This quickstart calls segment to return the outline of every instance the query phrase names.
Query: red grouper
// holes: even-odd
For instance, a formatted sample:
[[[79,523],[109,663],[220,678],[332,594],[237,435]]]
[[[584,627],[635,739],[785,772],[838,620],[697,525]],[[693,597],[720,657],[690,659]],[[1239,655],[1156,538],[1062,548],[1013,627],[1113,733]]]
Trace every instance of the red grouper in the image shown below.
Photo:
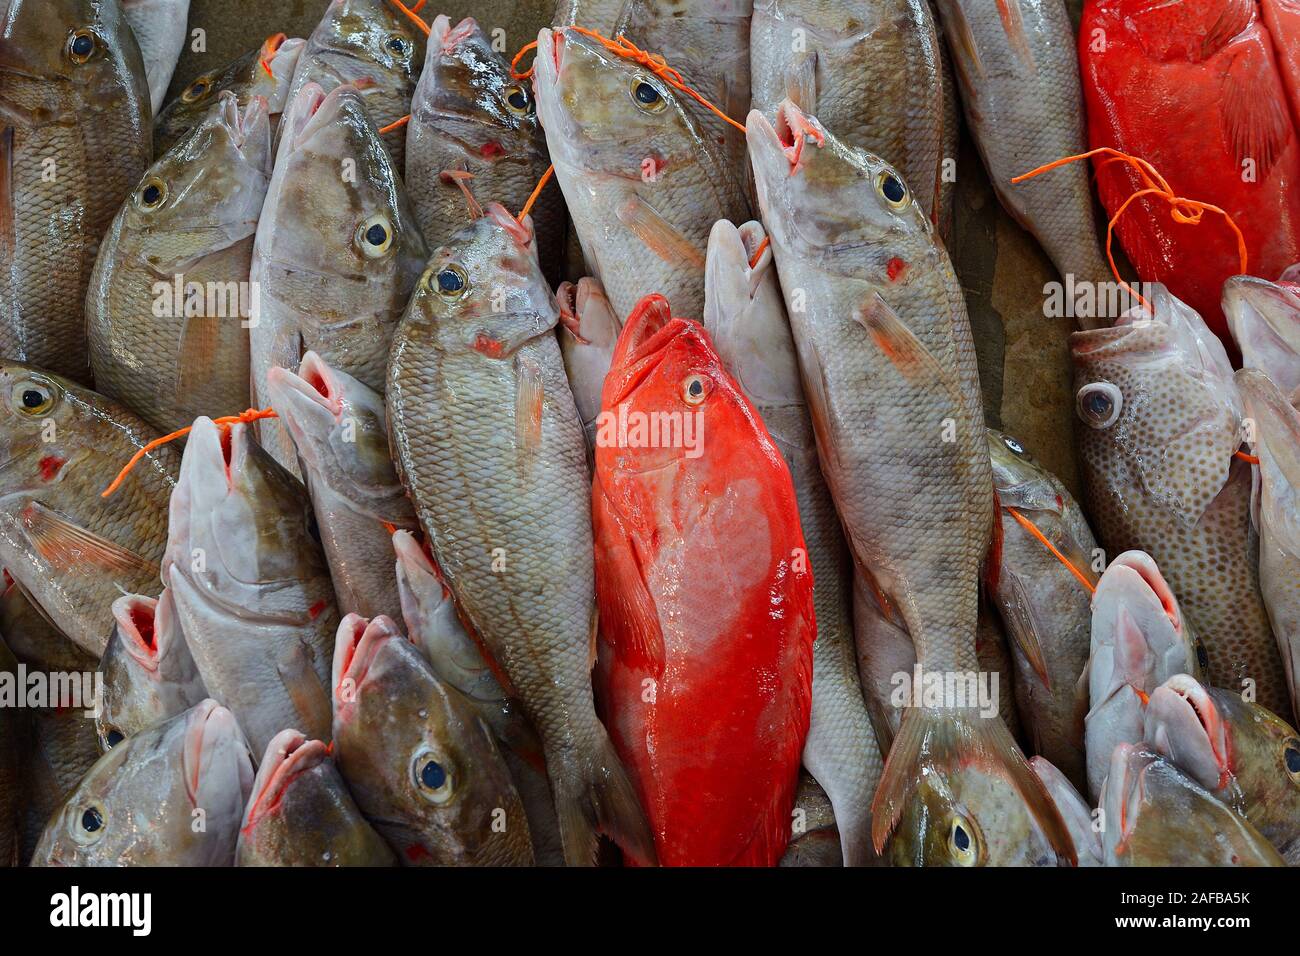
[[[1251,273],[1272,278],[1300,258],[1300,102],[1297,98],[1300,64],[1286,60],[1300,40],[1282,33],[1300,20],[1294,0],[1183,0],[1161,3],[1150,0],[1088,0],[1080,29],[1079,48],[1091,148],[1112,147],[1150,162],[1178,196],[1217,206],[1230,215],[1243,234]],[[1136,199],[1116,226],[1123,248],[1144,281],[1159,282],[1200,313],[1217,336],[1230,341],[1219,300],[1225,279],[1242,272],[1236,235],[1217,213],[1198,216],[1192,208],[1174,209],[1157,194]],[[1135,191],[1147,185],[1130,166],[1096,157],[1100,198],[1112,217]]]
[[[593,514],[600,633],[595,684],[607,726],[650,820],[662,865],[777,865],[789,838],[801,754],[810,719],[814,619],[812,581],[790,472],[756,412],[725,368],[701,324],[671,316],[665,298],[651,294],[637,304],[619,337],[602,395],[603,412],[597,424]]]

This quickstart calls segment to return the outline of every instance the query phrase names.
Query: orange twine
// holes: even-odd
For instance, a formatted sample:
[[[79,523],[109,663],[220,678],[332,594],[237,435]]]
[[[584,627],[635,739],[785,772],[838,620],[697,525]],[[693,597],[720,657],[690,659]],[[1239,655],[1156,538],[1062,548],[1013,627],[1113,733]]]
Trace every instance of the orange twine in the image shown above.
[[[768,247],[770,243],[770,236],[764,236],[764,238],[755,251],[750,259],[749,266],[751,269],[755,268],[763,253]]]
[[[379,134],[384,134],[400,128],[406,125],[411,120],[411,115],[407,114],[394,122],[378,130]]]
[[[1095,593],[1095,587],[1081,571],[1053,545],[1033,523],[1013,507],[1003,507],[1027,531],[1048,549],[1090,593]]]
[[[417,11],[424,6],[424,0],[420,0],[413,9],[406,6],[399,0],[389,0],[399,11],[421,29],[426,36],[429,36],[431,32],[430,26],[417,15]]]

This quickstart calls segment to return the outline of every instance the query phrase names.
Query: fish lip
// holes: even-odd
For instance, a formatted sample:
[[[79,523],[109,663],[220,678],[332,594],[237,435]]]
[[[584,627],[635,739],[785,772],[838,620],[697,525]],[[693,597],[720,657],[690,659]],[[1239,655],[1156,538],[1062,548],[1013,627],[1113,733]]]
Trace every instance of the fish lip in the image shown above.
[[[1110,761],[1110,775],[1114,776],[1118,772],[1116,799],[1120,813],[1118,823],[1120,836],[1116,846],[1116,854],[1122,852],[1124,845],[1133,832],[1133,827],[1144,793],[1144,776],[1156,758],[1132,743],[1122,742],[1116,746]],[[1111,788],[1108,781],[1107,789]]]
[[[668,301],[658,294],[651,294],[641,300],[629,316],[619,336],[602,393],[602,405],[606,410],[620,405],[662,361],[668,348],[677,337],[692,330],[693,324],[685,319],[672,317]]]
[[[766,139],[784,155],[789,165],[788,176],[797,175],[804,167],[802,160],[803,151],[810,138],[819,150],[825,146],[825,132],[818,121],[801,110],[789,98],[785,98],[777,105],[773,120],[769,120],[760,110],[751,110],[746,120],[747,136],[752,128],[756,134]]]
[[[368,621],[359,615],[353,613],[346,616],[340,624],[336,638],[335,669],[333,693],[337,710],[341,712],[355,706],[356,696],[377,655],[388,641],[398,636],[397,628],[387,616],[379,615]],[[345,681],[350,681],[353,699],[349,702],[343,698],[342,692]]]
[[[1241,338],[1236,324],[1246,316],[1245,310],[1249,309],[1272,333],[1285,341],[1285,325],[1300,318],[1300,295],[1283,285],[1259,277],[1242,275],[1231,277],[1223,285],[1222,306],[1235,339]]]
[[[203,761],[206,751],[217,746],[222,736],[230,736],[234,742],[242,743],[245,753],[248,749],[246,740],[232,712],[211,698],[207,698],[190,710],[187,720],[182,757],[184,784],[186,792],[192,806],[200,806],[199,790],[204,766]],[[251,772],[251,758],[248,766]]]
[[[157,673],[162,655],[159,632],[154,624],[154,617],[159,603],[157,599],[137,594],[125,594],[112,601],[110,610],[116,625],[123,638],[123,647],[140,666],[152,673]],[[146,608],[150,619],[150,638],[146,638],[141,631],[134,612]]]
[[[1227,785],[1231,777],[1229,746],[1227,734],[1227,725],[1209,692],[1194,678],[1186,674],[1174,674],[1153,695],[1166,691],[1192,711],[1193,715],[1204,730],[1219,776],[1215,789],[1220,790]]]
[[[408,573],[414,572],[434,577],[441,585],[445,594],[447,590],[436,567],[424,547],[410,530],[400,529],[393,533],[392,542],[397,561]]]
[[[1127,551],[1116,557],[1107,568],[1117,565],[1134,571],[1141,580],[1149,589],[1161,606],[1176,634],[1180,636],[1184,636],[1184,625],[1177,599],[1154,560],[1143,551]]]
[[[275,365],[267,371],[268,386],[280,386],[302,397],[306,400],[326,410],[338,424],[343,418],[343,396],[331,369],[315,351],[310,350],[303,355],[297,372]]]
[[[218,425],[211,419],[205,416],[195,420],[186,443],[185,455],[195,454],[196,459],[208,459],[211,466],[221,469],[225,476],[228,492],[234,488],[234,476],[241,471],[248,452],[246,430],[248,426],[241,422],[230,424]]]
[[[269,742],[253,783],[253,795],[248,804],[241,832],[247,833],[277,806],[285,791],[293,780],[324,762],[329,756],[329,749],[324,742],[308,738],[297,729],[287,729],[280,732]]]

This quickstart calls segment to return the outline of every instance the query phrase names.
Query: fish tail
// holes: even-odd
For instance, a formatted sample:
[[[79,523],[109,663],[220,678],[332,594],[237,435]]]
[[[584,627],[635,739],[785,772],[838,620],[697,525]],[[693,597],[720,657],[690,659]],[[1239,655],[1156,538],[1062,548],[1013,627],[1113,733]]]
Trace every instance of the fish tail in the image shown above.
[[[615,842],[632,862],[642,865],[654,865],[657,861],[653,837],[636,792],[604,728],[597,723],[598,737],[589,754],[577,753],[547,760],[551,766],[556,809],[566,866],[594,866],[598,843],[598,834],[604,834]]]
[[[944,773],[975,762],[995,769],[1015,788],[1064,865],[1077,865],[1076,852],[1061,815],[1045,786],[1024,757],[1000,717],[981,717],[973,712],[947,708],[906,707],[886,763],[872,809],[872,837],[876,852],[881,853],[924,772]]]

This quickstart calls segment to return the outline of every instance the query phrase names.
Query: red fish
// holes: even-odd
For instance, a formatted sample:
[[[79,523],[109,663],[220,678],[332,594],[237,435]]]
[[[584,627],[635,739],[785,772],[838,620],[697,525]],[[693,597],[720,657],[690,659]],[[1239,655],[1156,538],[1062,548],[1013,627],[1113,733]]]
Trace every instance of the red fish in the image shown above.
[[[812,650],[815,628],[810,572],[790,472],[756,412],[726,370],[701,324],[671,316],[664,297],[652,295],[640,300],[620,335],[605,382],[597,428],[593,501],[600,636],[595,683],[606,725],[636,785],[653,830],[660,864],[775,866],[788,843],[800,758],[810,718]]]
[[[1088,0],[1078,39],[1092,148],[1110,146],[1149,161],[1179,196],[1219,206],[1233,218],[1245,238],[1251,274],[1273,276],[1300,258],[1300,104],[1296,0],[1262,0],[1228,0]],[[1218,336],[1231,343],[1219,302],[1224,280],[1242,271],[1235,234],[1219,215],[1206,211],[1199,225],[1175,222],[1169,204],[1156,195],[1137,199],[1116,225],[1123,248],[1144,281],[1161,283],[1200,313]],[[1097,159],[1098,187],[1102,201],[1111,216],[1143,183],[1127,164]]]

